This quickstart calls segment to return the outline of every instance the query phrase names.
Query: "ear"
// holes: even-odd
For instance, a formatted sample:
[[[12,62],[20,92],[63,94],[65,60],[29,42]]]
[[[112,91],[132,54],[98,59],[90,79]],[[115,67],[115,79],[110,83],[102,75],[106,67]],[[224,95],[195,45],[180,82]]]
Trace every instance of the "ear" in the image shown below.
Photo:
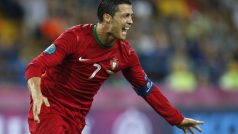
[[[104,15],[103,13],[103,18],[106,23],[110,23],[112,19],[111,15],[110,15],[106,13]]]

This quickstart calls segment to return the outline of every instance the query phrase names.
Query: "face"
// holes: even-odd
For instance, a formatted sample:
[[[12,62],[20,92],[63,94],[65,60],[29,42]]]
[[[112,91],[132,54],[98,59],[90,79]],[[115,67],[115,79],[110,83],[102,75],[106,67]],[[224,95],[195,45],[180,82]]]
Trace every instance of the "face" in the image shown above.
[[[132,18],[133,13],[132,8],[132,6],[127,4],[120,4],[119,6],[118,4],[118,9],[117,11],[111,19],[111,21],[109,25],[110,25],[109,32],[113,37],[114,35],[114,38],[122,39],[126,39],[127,33],[133,23]]]

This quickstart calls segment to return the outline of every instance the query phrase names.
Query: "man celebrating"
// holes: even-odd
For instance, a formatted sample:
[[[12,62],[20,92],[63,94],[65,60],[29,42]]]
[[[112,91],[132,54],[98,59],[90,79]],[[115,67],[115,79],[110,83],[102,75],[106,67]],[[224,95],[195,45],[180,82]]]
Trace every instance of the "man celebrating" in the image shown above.
[[[26,78],[31,96],[30,109],[28,117],[29,126],[31,134],[81,134],[83,128],[85,124],[85,118],[92,104],[94,95],[96,94],[100,87],[107,78],[117,72],[122,71],[125,77],[133,86],[136,93],[142,97],[159,114],[168,122],[172,125],[175,125],[183,130],[185,134],[189,131],[194,134],[192,128],[202,131],[197,125],[204,122],[183,117],[175,108],[171,106],[167,99],[163,96],[159,89],[146,75],[140,65],[137,55],[131,46],[126,40],[127,33],[133,23],[132,18],[133,12],[130,0],[104,0],[99,4],[97,14],[99,21],[96,25],[90,24],[77,25],[67,30],[63,33],[43,52],[30,63],[26,70]]]

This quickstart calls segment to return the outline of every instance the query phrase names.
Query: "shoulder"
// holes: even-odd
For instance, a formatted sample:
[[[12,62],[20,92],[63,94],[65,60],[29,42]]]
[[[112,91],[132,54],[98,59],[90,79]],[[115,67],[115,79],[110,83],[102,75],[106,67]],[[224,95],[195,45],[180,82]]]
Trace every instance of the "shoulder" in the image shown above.
[[[120,46],[123,51],[127,51],[126,52],[128,55],[135,54],[135,50],[134,49],[131,45],[127,40],[119,40],[119,42]]]
[[[76,25],[65,30],[54,42],[56,44],[63,44],[63,46],[69,46],[73,48],[79,48],[77,47],[82,45],[79,44],[84,44],[84,42],[88,39],[86,38],[87,34],[91,33],[92,35],[92,29],[94,25],[92,24],[79,24],[81,25]],[[76,50],[78,49],[74,49]]]
[[[72,27],[71,27],[65,31],[76,33],[75,34],[77,35],[78,34],[85,34],[85,35],[93,33],[92,32],[92,30],[94,26],[94,24],[78,24],[80,25],[76,25]]]
[[[88,38],[86,37],[92,37],[93,32],[92,32],[94,25],[95,24],[78,24],[80,25],[76,25],[67,29],[64,33],[68,33],[73,34],[74,38],[75,37],[77,44],[81,42],[81,43],[87,41]]]
[[[119,42],[120,46],[119,44],[121,50],[123,54],[123,58],[125,58],[127,62],[127,66],[130,67],[138,65],[140,65],[139,62],[138,56],[137,56],[136,52],[132,46],[128,41],[124,40],[119,40],[120,44]]]

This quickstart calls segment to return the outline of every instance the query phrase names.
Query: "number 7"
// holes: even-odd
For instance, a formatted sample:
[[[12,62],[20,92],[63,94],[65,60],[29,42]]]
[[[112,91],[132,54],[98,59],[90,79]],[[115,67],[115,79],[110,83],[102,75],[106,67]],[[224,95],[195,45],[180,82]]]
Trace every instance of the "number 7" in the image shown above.
[[[96,74],[100,71],[101,67],[102,66],[96,63],[92,65],[96,67],[97,67],[97,68],[88,79],[90,79],[94,78]]]

